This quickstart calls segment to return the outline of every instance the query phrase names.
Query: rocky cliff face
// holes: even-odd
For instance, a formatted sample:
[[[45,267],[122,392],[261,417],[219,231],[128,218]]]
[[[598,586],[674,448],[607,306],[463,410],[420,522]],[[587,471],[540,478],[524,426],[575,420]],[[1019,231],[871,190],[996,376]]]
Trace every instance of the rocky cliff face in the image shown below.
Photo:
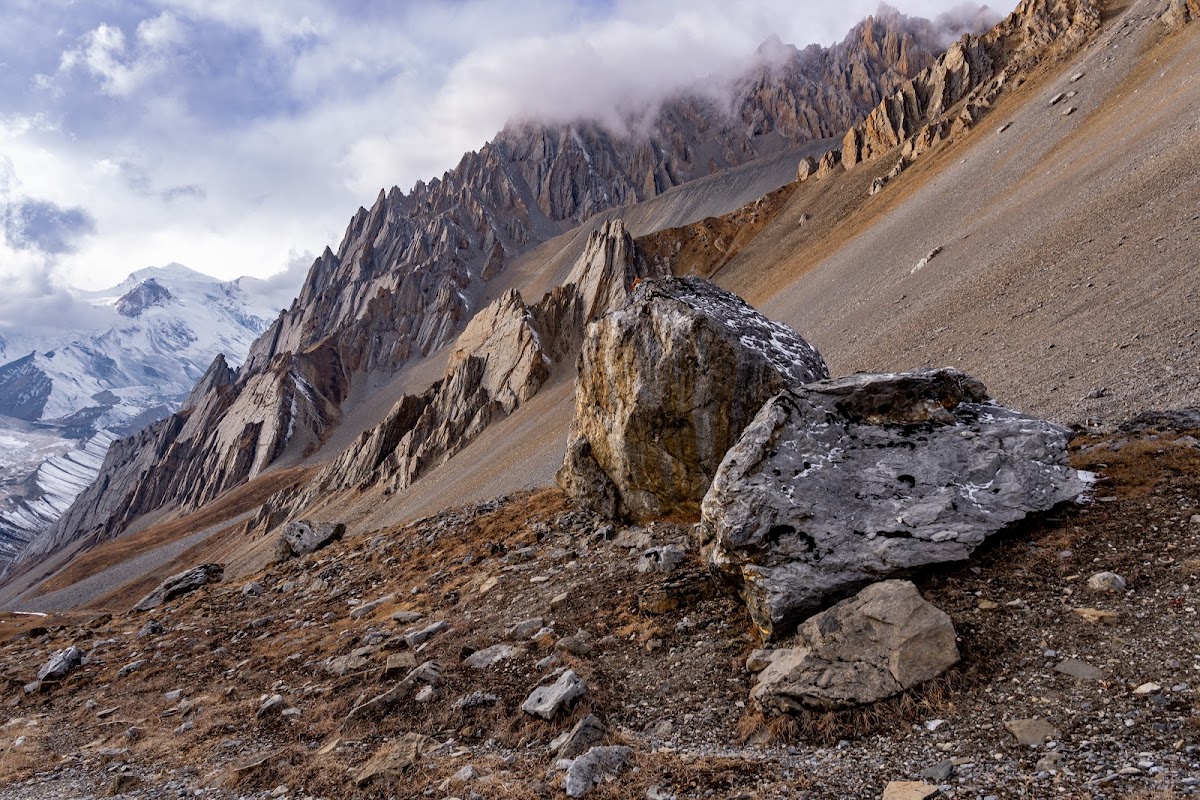
[[[946,28],[885,9],[831,49],[763,47],[757,67],[729,86],[729,104],[697,96],[665,102],[653,118],[637,120],[636,133],[616,133],[597,123],[513,123],[479,151],[466,154],[455,169],[406,193],[397,188],[381,193],[372,207],[356,212],[337,251],[328,248],[313,265],[297,299],[256,342],[235,381],[214,388],[212,398],[198,398],[194,409],[158,425],[143,446],[126,445],[111,468],[131,479],[105,474],[39,548],[40,552],[83,531],[116,532],[137,515],[170,503],[188,508],[261,471],[297,435],[319,440],[338,419],[338,408],[354,373],[389,373],[412,358],[449,343],[480,308],[483,284],[498,275],[512,257],[606,209],[646,199],[715,170],[743,164],[791,145],[842,132],[899,85],[933,62]],[[564,354],[579,330],[572,313],[588,319],[590,311],[575,306],[582,295],[558,292],[528,311],[542,328],[548,357]],[[467,357],[451,367],[438,391],[447,392],[483,381],[477,361]],[[404,398],[395,413],[421,415],[411,398]],[[419,474],[421,457],[414,451],[415,465],[400,472]],[[448,411],[455,404],[446,396],[436,404]],[[406,425],[383,437],[386,444]]]
[[[1024,0],[1004,21],[983,35],[966,34],[933,63],[884,99],[862,122],[851,127],[844,136],[840,161],[848,170],[864,161],[875,160],[903,145],[902,158],[911,158],[973,125],[993,102],[1012,76],[1031,67],[1053,50],[1072,47],[1099,29],[1100,11],[1095,0]]]

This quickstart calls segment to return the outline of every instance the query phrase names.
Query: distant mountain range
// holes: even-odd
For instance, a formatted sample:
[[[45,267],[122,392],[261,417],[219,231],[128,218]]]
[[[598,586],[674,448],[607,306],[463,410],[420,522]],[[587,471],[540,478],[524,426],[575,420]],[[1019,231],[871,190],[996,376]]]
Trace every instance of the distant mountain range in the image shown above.
[[[177,410],[189,392],[219,354],[231,365],[240,365],[250,346],[278,315],[262,282],[247,277],[225,283],[178,264],[139,270],[111,289],[77,293],[77,300],[86,308],[88,328],[37,333],[0,328],[0,528],[0,563],[8,559],[33,535],[54,521],[95,477],[111,442]]]

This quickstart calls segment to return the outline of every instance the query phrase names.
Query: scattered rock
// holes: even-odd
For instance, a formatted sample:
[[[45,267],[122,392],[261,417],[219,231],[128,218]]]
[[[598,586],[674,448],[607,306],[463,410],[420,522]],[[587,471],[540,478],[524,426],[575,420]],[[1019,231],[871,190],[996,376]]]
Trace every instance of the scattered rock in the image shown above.
[[[464,660],[464,664],[473,669],[482,669],[490,667],[523,653],[523,649],[507,644],[498,644],[475,652]]]
[[[262,595],[263,591],[262,585],[256,582],[251,582],[244,585],[241,591],[242,596],[247,597],[257,597]]]
[[[1040,747],[1045,741],[1060,738],[1060,733],[1052,724],[1042,718],[1029,718],[1012,720],[1005,722],[1005,727],[1017,740],[1021,745],[1029,747]]]
[[[642,573],[657,572],[672,572],[682,564],[686,557],[686,551],[674,545],[665,546],[652,548],[644,552],[639,559],[637,566],[638,571]]]
[[[1066,117],[1071,115],[1077,111],[1077,108],[1073,106],[1069,106],[1062,111],[1062,116]]]
[[[414,623],[422,619],[424,615],[418,612],[407,610],[401,610],[392,613],[391,619],[400,624],[409,624]]]
[[[600,719],[592,714],[588,714],[570,729],[551,744],[551,748],[556,750],[556,759],[572,759],[602,743],[607,735],[607,729]]]
[[[1051,98],[1048,105],[1052,107],[1060,102],[1064,99],[1065,95],[1064,93],[1058,93]]]
[[[1082,680],[1100,680],[1103,676],[1103,672],[1098,668],[1086,662],[1076,658],[1068,658],[1059,663],[1055,668],[1056,671],[1062,674]]]
[[[354,608],[350,613],[350,618],[356,620],[361,619],[370,615],[382,606],[391,602],[396,598],[392,593],[372,601],[365,603]]]
[[[885,788],[882,800],[923,800],[938,795],[940,791],[938,787],[921,782],[905,781],[892,781]]]
[[[818,166],[817,161],[811,157],[804,157],[799,163],[797,171],[797,180],[801,182],[806,180],[817,172]]]
[[[1134,689],[1134,694],[1139,695],[1152,695],[1157,694],[1162,691],[1161,685],[1152,682],[1148,682],[1140,685]]]
[[[1123,577],[1113,572],[1105,571],[1096,574],[1090,577],[1087,584],[1089,589],[1097,592],[1114,593],[1119,593],[1125,591],[1127,587],[1127,582]]]
[[[1103,610],[1087,607],[1081,607],[1077,608],[1073,608],[1072,612],[1078,615],[1088,622],[1095,624],[1113,624],[1119,617],[1119,613],[1114,611]]]
[[[1065,758],[1062,753],[1055,751],[1045,753],[1036,763],[1035,769],[1040,772],[1047,772],[1054,773],[1062,770],[1065,763]]]
[[[261,719],[281,714],[286,706],[286,701],[282,695],[276,694],[269,697],[262,702],[256,713],[256,718]]]
[[[524,640],[528,639],[544,627],[546,621],[541,617],[534,617],[515,624],[507,629],[505,633],[505,637],[512,640]]]
[[[931,781],[936,784],[940,784],[945,782],[954,774],[955,766],[953,759],[947,759],[927,768],[920,773],[920,777]]]
[[[119,678],[123,678],[136,671],[142,668],[149,661],[146,659],[138,659],[123,666],[118,670],[117,677]]]
[[[928,564],[965,560],[986,538],[1033,513],[1047,511],[1084,493],[1090,477],[1071,468],[1066,460],[1069,431],[989,402],[982,383],[952,368],[890,375],[856,375],[783,392],[770,400],[727,454],[705,499],[699,534],[713,566],[738,582],[755,624],[768,636],[783,635],[828,597],[873,580]]]
[[[576,413],[558,483],[568,494],[597,513],[610,517],[630,515],[636,518],[698,515],[700,502],[726,452],[765,401],[779,390],[829,375],[821,355],[791,329],[765,318],[736,296],[701,278],[646,279],[634,290],[628,305],[590,325],[581,351],[576,389]]]
[[[175,598],[191,592],[211,583],[221,582],[225,569],[220,564],[204,564],[169,577],[154,590],[139,601],[134,608],[139,611],[146,611],[159,607]]]
[[[138,639],[160,635],[165,631],[164,626],[156,620],[150,620],[140,629],[136,636]]]
[[[521,706],[523,712],[549,721],[553,719],[561,712],[572,705],[587,692],[587,684],[572,670],[567,670],[554,683],[536,687]]]
[[[340,540],[345,535],[346,527],[343,523],[315,522],[300,520],[288,524],[280,536],[280,554],[282,558],[307,555],[326,546],[334,541]]]
[[[574,760],[567,770],[564,787],[568,796],[574,798],[581,797],[594,787],[606,779],[613,777],[624,767],[631,753],[631,748],[623,746],[603,746],[592,748]]]
[[[82,663],[83,653],[81,649],[73,645],[67,648],[55,652],[38,671],[36,676],[38,682],[58,681],[64,678]],[[26,691],[30,693],[27,686]]]
[[[405,634],[404,638],[410,649],[415,649],[426,642],[437,634],[445,630],[450,626],[444,621],[436,621],[422,629]]]
[[[856,595],[809,619],[798,630],[794,647],[774,650],[750,695],[762,711],[788,711],[806,708],[835,709],[866,705],[901,692],[940,675],[959,661],[955,633],[950,617],[923,599],[912,582],[893,580],[871,585]]]
[[[1076,83],[1084,77],[1086,73],[1084,72],[1080,72],[1075,74],[1070,78],[1069,83]]]
[[[358,772],[355,777],[355,783],[361,788],[377,783],[384,785],[392,784],[404,778],[406,774],[416,767],[419,760],[429,741],[428,737],[415,733],[405,733],[400,739],[384,745],[371,758]]]

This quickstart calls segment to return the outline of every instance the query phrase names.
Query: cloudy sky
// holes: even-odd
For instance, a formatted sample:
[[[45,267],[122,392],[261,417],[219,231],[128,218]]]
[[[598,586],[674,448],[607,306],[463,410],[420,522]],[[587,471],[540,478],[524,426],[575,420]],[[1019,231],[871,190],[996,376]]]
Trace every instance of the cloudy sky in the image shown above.
[[[789,43],[832,42],[877,6],[877,0],[744,0],[457,0],[450,2],[294,0],[0,0],[0,281],[0,324],[47,318],[68,304],[67,285],[91,288],[113,285],[134,269],[176,261],[221,278],[288,273],[278,284],[296,285],[316,252],[337,241],[356,207],[370,204],[381,187],[408,187],[454,166],[464,151],[478,148],[513,115],[603,115],[617,100],[649,100],[710,74],[732,73],[772,33]],[[961,0],[895,0],[902,11],[931,17]]]

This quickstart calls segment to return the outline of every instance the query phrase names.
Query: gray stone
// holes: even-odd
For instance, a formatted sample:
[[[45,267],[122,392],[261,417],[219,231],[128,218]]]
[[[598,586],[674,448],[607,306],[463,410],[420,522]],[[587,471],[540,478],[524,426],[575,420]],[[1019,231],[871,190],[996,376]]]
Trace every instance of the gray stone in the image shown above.
[[[473,669],[482,669],[490,667],[523,653],[523,649],[507,644],[498,644],[475,652],[464,660],[464,664]]]
[[[631,753],[631,748],[623,746],[603,746],[592,748],[574,760],[567,770],[564,787],[567,795],[573,798],[581,797],[605,779],[616,775],[625,765]]]
[[[646,279],[634,291],[628,305],[605,316],[589,327],[581,351],[576,389],[576,412],[558,482],[568,495],[602,515],[653,518],[668,516],[694,517],[722,457],[767,398],[784,388],[828,376],[826,365],[818,352],[787,326],[769,321],[739,298],[700,278]]]
[[[514,640],[524,640],[529,638],[543,628],[545,624],[543,617],[534,617],[518,623],[508,628],[505,633],[506,638]]]
[[[1059,752],[1053,751],[1045,754],[1036,762],[1035,769],[1040,772],[1056,772],[1061,771],[1065,763],[1065,757]]]
[[[686,551],[674,545],[655,547],[645,551],[640,558],[637,567],[638,571],[643,573],[656,572],[671,572],[680,566],[686,558]]]
[[[117,677],[119,678],[123,678],[132,673],[141,669],[149,661],[146,659],[138,659],[123,666],[118,670]]]
[[[241,591],[242,596],[247,597],[258,597],[263,593],[263,589],[262,585],[256,582],[251,582],[244,585]]]
[[[766,713],[806,709],[840,709],[866,705],[901,692],[940,675],[958,661],[955,632],[949,616],[924,600],[911,582],[894,580],[871,585],[856,595],[809,619],[798,630],[794,647],[771,651],[768,665],[761,672],[750,697]]]
[[[939,788],[922,782],[906,781],[891,781],[885,787],[881,800],[926,800],[939,794]]]
[[[920,773],[920,777],[938,784],[946,782],[954,773],[955,769],[955,765],[953,759],[948,759],[937,763],[927,768]]]
[[[394,621],[401,624],[410,624],[419,621],[424,615],[418,612],[407,610],[401,610],[392,613],[391,618]]]
[[[354,608],[350,613],[350,618],[357,620],[368,616],[382,606],[395,600],[395,594],[389,594],[372,601],[365,603]]]
[[[286,701],[282,695],[276,694],[269,697],[262,702],[256,713],[256,717],[260,719],[281,714],[286,706]]]
[[[162,634],[165,630],[163,625],[156,620],[149,620],[139,631],[135,637],[139,639]]]
[[[1086,662],[1076,658],[1068,658],[1059,663],[1055,668],[1056,671],[1062,674],[1082,680],[1099,680],[1103,678],[1103,672],[1098,668]]]
[[[601,720],[593,714],[588,714],[550,746],[556,750],[556,759],[571,759],[576,757],[592,748],[601,744],[607,735],[607,729]]]
[[[572,670],[567,670],[552,684],[536,687],[521,706],[523,712],[549,721],[553,719],[561,712],[571,706],[587,692],[586,682]]]
[[[40,682],[61,680],[82,664],[83,654],[81,649],[73,645],[53,654],[37,673],[36,678]]]
[[[1029,718],[1012,720],[1005,722],[1005,727],[1017,740],[1021,745],[1029,747],[1040,747],[1045,741],[1059,738],[1060,733],[1052,724],[1042,718]]]
[[[448,624],[443,621],[436,621],[422,629],[405,634],[404,638],[410,648],[415,649],[426,642],[434,636],[448,628]]]
[[[856,375],[783,392],[768,401],[725,458],[704,501],[699,534],[712,565],[739,584],[756,626],[767,636],[783,635],[828,598],[873,580],[934,563],[964,560],[991,535],[1028,516],[1078,498],[1089,486],[1088,477],[1068,466],[1066,430],[988,402],[984,385],[955,369],[883,375]]]
[[[280,557],[302,556],[314,552],[343,537],[347,528],[343,523],[317,522],[300,520],[288,524],[280,536]]]
[[[1092,591],[1108,593],[1119,593],[1125,591],[1127,584],[1126,580],[1118,574],[1108,571],[1104,571],[1096,574],[1090,577],[1087,584]]]
[[[218,564],[204,564],[169,577],[154,590],[139,601],[135,606],[135,610],[146,611],[156,608],[180,596],[184,595],[211,583],[221,582],[225,568]]]
[[[817,172],[818,166],[817,161],[811,157],[805,157],[799,162],[797,173],[797,180],[801,182],[806,180]]]

